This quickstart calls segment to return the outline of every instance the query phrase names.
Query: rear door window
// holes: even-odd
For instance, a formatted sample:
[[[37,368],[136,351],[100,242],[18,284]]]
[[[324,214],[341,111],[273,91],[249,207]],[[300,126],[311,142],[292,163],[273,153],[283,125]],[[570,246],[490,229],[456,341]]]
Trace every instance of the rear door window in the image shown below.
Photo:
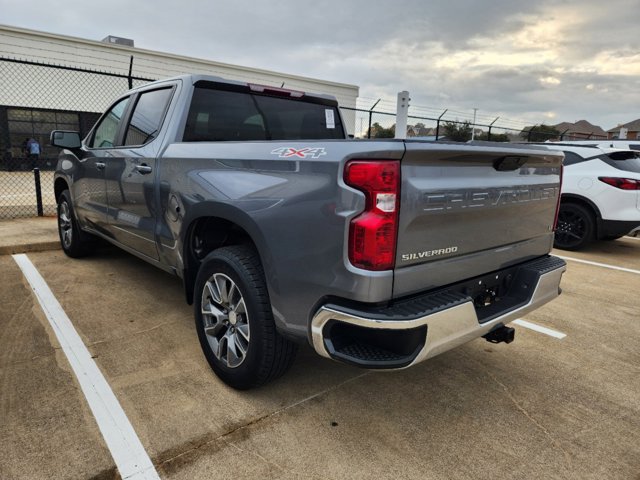
[[[157,90],[143,92],[139,96],[126,132],[124,146],[144,145],[154,139],[157,135],[161,126],[168,105],[172,94],[172,88],[165,88]]]
[[[344,139],[344,133],[337,107],[298,99],[277,97],[237,91],[230,91],[208,88],[196,87],[193,96],[183,138],[185,142],[212,141],[279,140]]]
[[[566,155],[565,156],[563,163],[566,166],[572,165],[578,163],[583,162],[585,159],[579,155],[573,152],[568,151],[564,151],[562,152]]]

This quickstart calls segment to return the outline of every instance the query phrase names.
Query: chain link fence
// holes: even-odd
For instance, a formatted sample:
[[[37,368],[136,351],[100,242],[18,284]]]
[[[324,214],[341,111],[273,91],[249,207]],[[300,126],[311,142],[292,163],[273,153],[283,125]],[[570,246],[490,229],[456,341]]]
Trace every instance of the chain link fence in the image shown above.
[[[552,126],[542,124],[519,127],[514,121],[499,121],[500,117],[474,121],[457,112],[443,111],[437,116],[420,115],[421,108],[416,108],[417,114],[411,112],[411,107],[407,120],[407,138],[417,138],[432,141],[445,140],[466,141],[471,139],[502,142],[529,142],[591,140],[607,140],[606,132],[595,133],[591,132],[573,131],[564,127],[559,130]],[[351,125],[355,125],[355,138],[391,138],[395,136],[396,116],[395,112],[390,111],[390,101],[381,107],[388,111],[374,110],[376,106],[380,110],[379,99],[370,110],[359,108],[341,108],[345,122],[352,121]]]
[[[46,215],[55,215],[55,201],[53,191],[53,174],[59,150],[48,143],[51,130],[68,130],[79,131],[82,137],[88,133],[101,114],[117,96],[131,88],[154,80],[106,72],[88,70],[0,57],[0,152],[0,219]],[[39,146],[39,154],[31,153],[30,146],[35,141]]]
[[[0,182],[0,219],[55,214],[55,201],[53,191],[53,171],[59,151],[48,143],[51,130],[74,130],[85,136],[114,99],[129,89],[154,80],[115,73],[97,71],[0,57]],[[549,139],[570,140],[586,138],[566,132],[551,131],[544,125],[518,128],[497,123],[498,118],[489,123],[476,122],[472,127],[470,120],[453,119],[446,109],[438,116],[409,114],[406,137],[437,141],[446,139],[464,141],[472,136],[479,140],[508,141],[543,141]],[[395,134],[396,112],[374,110],[379,100],[368,109],[341,107],[343,118],[355,138],[393,138]],[[39,144],[39,155],[31,154],[28,147],[34,141]],[[465,136],[454,137],[460,133]]]

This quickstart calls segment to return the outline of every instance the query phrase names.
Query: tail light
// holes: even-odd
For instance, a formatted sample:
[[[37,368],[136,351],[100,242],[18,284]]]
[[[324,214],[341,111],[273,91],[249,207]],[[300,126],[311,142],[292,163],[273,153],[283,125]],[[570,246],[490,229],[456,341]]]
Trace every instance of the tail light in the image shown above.
[[[640,190],[640,180],[630,179],[626,178],[608,177],[598,177],[600,181],[619,189],[626,190]]]
[[[562,184],[563,176],[564,165],[560,165],[560,172],[559,174],[560,178],[558,195],[556,207],[554,223],[553,230],[555,232],[557,227],[559,212],[561,197]]]
[[[350,262],[356,267],[376,271],[393,269],[395,262],[396,244],[397,240],[400,178],[400,161],[377,161],[355,160],[347,163],[345,167],[344,179],[346,184],[364,193],[366,197],[365,211],[352,220],[350,226],[348,248]]]

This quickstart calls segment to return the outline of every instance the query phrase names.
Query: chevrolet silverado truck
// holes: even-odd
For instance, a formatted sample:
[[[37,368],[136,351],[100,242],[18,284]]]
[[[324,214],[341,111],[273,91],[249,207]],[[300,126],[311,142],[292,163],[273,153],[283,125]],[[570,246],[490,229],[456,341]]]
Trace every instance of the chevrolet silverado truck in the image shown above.
[[[396,140],[355,140],[348,138],[337,102],[332,97],[199,75],[189,75],[143,85],[117,99],[82,141],[78,132],[53,131],[50,144],[62,148],[55,175],[59,233],[63,251],[72,258],[92,253],[95,239],[101,238],[182,279],[187,303],[193,303],[197,334],[205,356],[215,373],[233,388],[248,389],[278,378],[292,365],[299,343],[308,343],[321,356],[369,369],[402,369],[481,336],[493,342],[513,340],[513,329],[506,324],[557,297],[565,262],[551,255],[560,191],[563,154],[543,148],[500,144],[465,144]]]

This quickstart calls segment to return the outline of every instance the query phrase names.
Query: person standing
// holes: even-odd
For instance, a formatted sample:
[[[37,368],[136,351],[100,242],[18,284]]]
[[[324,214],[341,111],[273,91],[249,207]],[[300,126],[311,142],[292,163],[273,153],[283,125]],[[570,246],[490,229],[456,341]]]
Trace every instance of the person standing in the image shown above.
[[[26,147],[28,157],[32,170],[37,167],[40,154],[40,144],[34,138],[30,138],[27,142]]]

